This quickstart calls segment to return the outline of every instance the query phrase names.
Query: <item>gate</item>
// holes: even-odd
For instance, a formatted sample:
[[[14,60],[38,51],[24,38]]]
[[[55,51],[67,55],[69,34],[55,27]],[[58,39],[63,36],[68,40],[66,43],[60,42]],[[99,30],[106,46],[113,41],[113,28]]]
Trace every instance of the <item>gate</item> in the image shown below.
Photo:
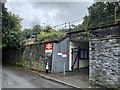
[[[80,65],[79,67],[80,60],[88,59],[89,55],[89,50],[85,48],[81,48],[80,47],[76,48],[73,48],[72,51],[72,68],[71,66],[72,70],[75,68],[79,69]]]

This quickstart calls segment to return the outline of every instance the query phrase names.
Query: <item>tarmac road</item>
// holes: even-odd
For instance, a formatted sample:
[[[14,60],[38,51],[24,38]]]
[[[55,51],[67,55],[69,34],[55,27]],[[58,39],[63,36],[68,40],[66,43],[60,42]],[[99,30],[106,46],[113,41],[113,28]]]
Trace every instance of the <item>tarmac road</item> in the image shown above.
[[[5,66],[2,66],[2,88],[70,88],[70,87],[56,82],[45,79],[39,76],[34,75],[34,74],[27,71],[23,70],[22,69],[7,65],[3,65]]]

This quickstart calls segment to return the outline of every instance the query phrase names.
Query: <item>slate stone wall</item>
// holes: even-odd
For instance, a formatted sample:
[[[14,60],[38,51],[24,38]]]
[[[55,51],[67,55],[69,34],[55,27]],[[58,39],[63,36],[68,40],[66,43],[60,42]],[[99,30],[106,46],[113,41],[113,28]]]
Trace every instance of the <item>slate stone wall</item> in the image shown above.
[[[40,45],[41,44],[35,44],[37,45],[26,46],[26,47],[23,53],[22,66],[26,67],[27,68],[33,69],[41,71],[45,71],[45,57],[44,44]]]
[[[115,88],[116,88],[120,87],[120,64],[119,66],[120,60],[120,37],[114,37],[108,36],[105,38],[94,38],[90,39],[89,44],[89,82],[94,85],[100,85],[104,87]]]
[[[22,61],[21,63],[23,55],[23,52],[24,51],[13,48],[2,48],[2,63],[7,63],[19,65],[22,65]]]
[[[46,45],[42,44],[41,45],[39,44],[34,44],[36,45],[32,45],[26,46],[24,50],[23,51],[12,48],[3,49],[2,52],[3,50],[2,55],[2,60],[4,64],[4,62],[7,63],[17,65],[23,66],[23,67],[27,68],[41,71],[45,71],[45,59],[46,61],[45,57],[45,53],[44,46]]]

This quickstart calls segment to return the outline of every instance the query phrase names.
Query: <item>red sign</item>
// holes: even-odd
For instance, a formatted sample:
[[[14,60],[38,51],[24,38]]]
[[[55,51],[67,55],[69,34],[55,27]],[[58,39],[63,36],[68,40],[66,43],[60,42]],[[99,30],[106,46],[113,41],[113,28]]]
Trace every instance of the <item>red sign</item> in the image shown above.
[[[62,52],[62,54],[67,54],[67,52]]]
[[[45,50],[52,50],[53,46],[53,43],[47,43],[45,46]]]

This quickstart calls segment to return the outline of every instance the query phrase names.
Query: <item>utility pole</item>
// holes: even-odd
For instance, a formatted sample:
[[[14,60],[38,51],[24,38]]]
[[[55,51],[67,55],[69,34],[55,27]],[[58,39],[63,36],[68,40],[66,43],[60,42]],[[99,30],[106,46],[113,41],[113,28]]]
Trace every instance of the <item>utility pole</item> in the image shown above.
[[[69,33],[70,31],[70,21],[69,23]]]
[[[66,22],[65,24],[65,30],[66,28]]]
[[[116,24],[116,7],[115,5],[114,12],[114,20]]]
[[[44,27],[43,29],[45,33],[45,24],[45,23],[43,23],[43,27]]]

